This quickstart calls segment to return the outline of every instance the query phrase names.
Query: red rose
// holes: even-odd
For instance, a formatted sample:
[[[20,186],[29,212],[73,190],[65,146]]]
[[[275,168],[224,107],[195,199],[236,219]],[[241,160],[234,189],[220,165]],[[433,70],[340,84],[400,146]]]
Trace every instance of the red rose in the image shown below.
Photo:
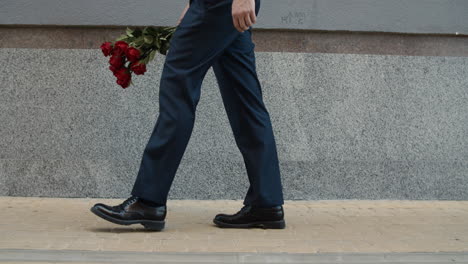
[[[100,47],[104,55],[104,56],[108,57],[107,56],[111,55],[113,48],[111,42],[104,42]]]
[[[130,62],[136,62],[140,57],[140,51],[137,49],[133,47],[128,47],[130,48],[127,48],[125,53],[127,58]]]
[[[127,88],[130,84],[131,78],[131,74],[130,72],[126,67],[119,69],[115,72],[115,76],[117,77],[117,83],[123,87],[123,88]]]
[[[130,83],[130,79],[128,80],[119,80],[119,78],[116,82],[123,88],[125,88],[129,87]]]
[[[117,77],[117,75],[116,74],[119,69],[120,69],[122,68],[117,68],[111,65],[110,67],[109,65],[109,69],[112,71],[113,75]]]
[[[117,41],[116,43],[115,41],[113,52],[112,54],[115,55],[124,55],[128,47],[128,43],[127,43],[124,41]]]
[[[137,75],[142,75],[146,72],[147,68],[146,70],[146,64],[142,63],[138,63],[136,64],[132,64],[131,66],[131,70]]]
[[[109,69],[114,73],[115,76],[116,69],[117,70],[119,69],[111,65],[110,67],[109,65]]]
[[[118,55],[114,55],[110,58],[109,62],[111,65],[112,66],[116,68],[116,69],[120,68],[124,65],[125,61],[123,57]]]
[[[118,79],[122,80],[126,80],[131,78],[131,74],[129,70],[125,67],[121,68],[117,70],[116,70],[115,74]]]

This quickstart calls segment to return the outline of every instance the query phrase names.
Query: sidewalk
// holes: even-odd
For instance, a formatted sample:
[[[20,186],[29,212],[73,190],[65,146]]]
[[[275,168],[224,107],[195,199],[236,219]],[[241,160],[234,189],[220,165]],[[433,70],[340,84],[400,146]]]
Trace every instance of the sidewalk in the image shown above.
[[[12,256],[16,252],[67,252],[124,252],[128,255],[132,252],[239,253],[401,253],[418,252],[429,253],[444,252],[461,253],[468,262],[468,241],[468,201],[448,201],[340,200],[300,201],[286,200],[284,205],[286,225],[286,229],[225,229],[215,226],[211,221],[217,213],[234,213],[242,207],[242,200],[197,201],[193,200],[169,200],[165,229],[161,232],[147,231],[141,225],[121,226],[106,221],[92,214],[89,209],[96,201],[116,205],[124,199],[46,198],[0,197],[0,264],[9,259],[3,256]]]

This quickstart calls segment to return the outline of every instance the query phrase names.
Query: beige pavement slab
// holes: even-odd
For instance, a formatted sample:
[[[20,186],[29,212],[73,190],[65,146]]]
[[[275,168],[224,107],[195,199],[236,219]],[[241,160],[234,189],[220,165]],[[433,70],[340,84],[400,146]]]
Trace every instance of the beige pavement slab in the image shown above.
[[[169,200],[165,229],[160,232],[147,231],[141,225],[121,226],[106,221],[92,214],[89,209],[94,203],[101,202],[112,204],[119,204],[124,199],[9,197],[0,197],[0,249],[86,250],[97,251],[164,252],[273,252],[293,253],[356,252],[468,252],[468,201],[445,201],[351,200],[288,201],[284,203],[286,229],[225,229],[216,227],[211,221],[218,212],[235,213],[242,205],[242,200],[197,201],[193,200]]]

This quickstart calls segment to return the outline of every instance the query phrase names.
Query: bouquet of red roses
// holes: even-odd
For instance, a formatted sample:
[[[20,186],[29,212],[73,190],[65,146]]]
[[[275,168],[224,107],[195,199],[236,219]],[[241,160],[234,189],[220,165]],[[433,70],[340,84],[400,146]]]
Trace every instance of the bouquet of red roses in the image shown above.
[[[143,75],[146,71],[146,65],[153,60],[157,52],[166,55],[169,48],[170,39],[177,27],[162,27],[158,28],[150,27],[146,27],[143,29],[139,28],[133,29],[127,28],[125,33],[114,41],[116,42],[104,42],[100,47],[105,57],[110,56],[109,63],[110,64],[109,68],[117,79],[116,83],[126,89],[132,82],[132,73],[139,75]]]

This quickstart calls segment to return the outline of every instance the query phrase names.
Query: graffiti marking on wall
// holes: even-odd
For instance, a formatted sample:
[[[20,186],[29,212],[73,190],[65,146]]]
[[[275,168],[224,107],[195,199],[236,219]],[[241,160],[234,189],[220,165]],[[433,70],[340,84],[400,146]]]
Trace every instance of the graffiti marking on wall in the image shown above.
[[[307,12],[297,11],[289,11],[287,15],[281,17],[281,23],[291,25],[289,24],[301,25],[305,23],[306,13]]]

